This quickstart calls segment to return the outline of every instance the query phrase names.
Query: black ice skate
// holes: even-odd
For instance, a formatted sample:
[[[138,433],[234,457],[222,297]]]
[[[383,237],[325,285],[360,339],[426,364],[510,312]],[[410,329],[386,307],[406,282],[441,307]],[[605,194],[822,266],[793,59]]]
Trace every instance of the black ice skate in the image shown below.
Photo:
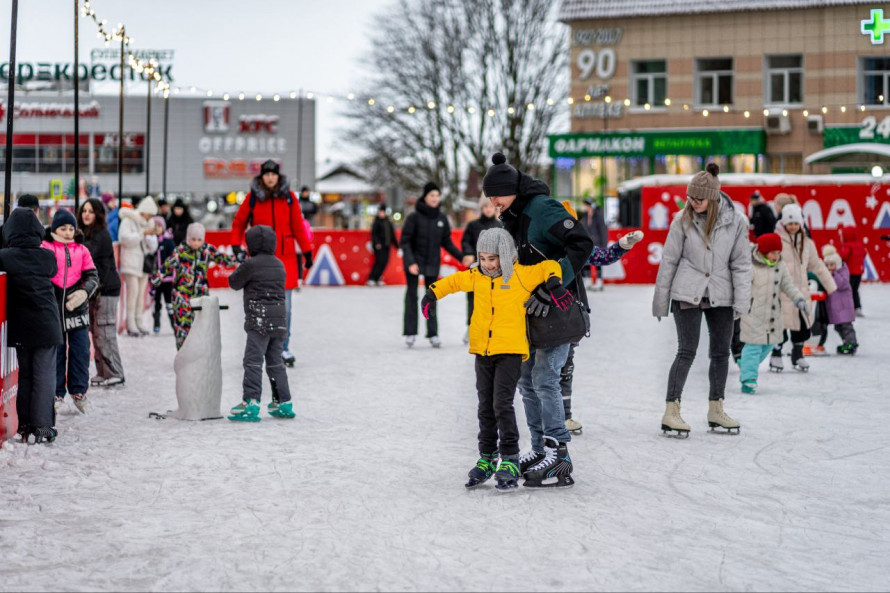
[[[545,456],[543,460],[530,468],[525,475],[526,480],[523,485],[530,488],[560,488],[573,486],[574,481],[571,475],[573,467],[567,448],[567,444],[558,442],[555,438],[544,436],[544,442]]]
[[[35,438],[35,443],[52,443],[58,434],[55,428],[49,427],[38,427],[31,430]]]
[[[803,355],[803,344],[794,344],[792,351],[792,367],[796,370],[803,372],[808,372],[810,368],[809,363]]]
[[[518,482],[520,476],[519,463],[519,455],[511,455],[502,457],[494,476],[497,482],[496,489],[500,492],[509,492],[517,489],[519,485]]]
[[[519,467],[520,473],[524,478],[525,475],[531,467],[541,462],[545,457],[544,453],[532,449],[521,456],[519,460]]]
[[[476,464],[468,473],[469,481],[464,485],[468,489],[475,488],[487,481],[494,475],[499,454],[497,451],[491,454],[481,454],[479,459]]]

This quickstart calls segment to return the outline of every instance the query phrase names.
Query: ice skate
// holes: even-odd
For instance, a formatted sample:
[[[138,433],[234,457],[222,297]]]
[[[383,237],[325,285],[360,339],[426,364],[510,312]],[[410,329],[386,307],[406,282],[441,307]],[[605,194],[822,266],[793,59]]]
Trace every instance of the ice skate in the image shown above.
[[[107,388],[123,386],[126,380],[122,377],[110,377],[103,380],[98,386]]]
[[[865,317],[863,312],[861,308],[856,308],[855,311],[855,317],[859,318],[863,318]]]
[[[519,455],[502,456],[494,476],[497,482],[496,489],[500,492],[508,492],[517,489],[519,485],[518,480],[520,476],[519,465]]]
[[[431,336],[429,339],[430,343],[433,348],[440,348],[442,343],[440,338],[438,337],[440,336]]]
[[[282,351],[282,360],[284,364],[288,367],[293,368],[295,363],[295,356],[287,350]]]
[[[572,418],[568,418],[565,422],[565,426],[567,430],[569,430],[571,434],[576,435],[581,435],[583,431],[582,424],[576,420]]]
[[[133,331],[128,329],[126,334],[130,337],[142,337],[142,334],[138,331]]]
[[[732,431],[735,430],[735,434],[739,434],[740,430],[740,424],[727,415],[723,409],[723,399],[709,401],[708,423],[713,433],[715,428],[724,428],[728,434],[732,434]]]
[[[292,402],[290,401],[281,403],[276,401],[274,401],[268,405],[268,411],[269,415],[277,418],[288,419],[292,419],[296,416],[292,408]]]
[[[85,414],[86,412],[87,400],[87,396],[84,394],[71,394],[72,399],[75,406],[80,413]]]
[[[471,489],[477,487],[491,478],[494,474],[496,470],[496,464],[498,457],[498,452],[490,454],[481,454],[475,466],[468,473],[469,480],[465,485],[466,489]]]
[[[51,427],[40,427],[32,429],[35,437],[35,443],[51,443],[54,441],[58,434],[56,429]]]
[[[32,433],[32,427],[28,425],[20,425],[17,430],[17,434],[20,438],[22,443],[28,443],[30,437]]]
[[[756,394],[757,382],[752,380],[747,381],[743,381],[741,385],[741,389],[742,393],[749,394]]]
[[[405,336],[405,341],[407,346],[410,348],[414,345],[416,340],[416,336],[412,335],[408,336]]]
[[[855,355],[858,349],[858,343],[851,343],[849,344],[843,344],[838,346],[836,350],[837,354],[844,355]]]
[[[663,434],[680,438],[688,438],[691,428],[682,418],[680,414],[680,400],[667,401],[666,410],[662,419],[661,427]],[[670,431],[675,431],[677,434],[669,434]]]
[[[524,477],[525,475],[532,466],[536,465],[545,458],[544,452],[532,449],[520,456],[519,463],[520,474]]]
[[[105,380],[105,378],[98,375],[96,375],[90,379],[90,385],[92,386],[96,386],[102,384]]]
[[[243,401],[231,409],[231,415],[227,418],[232,421],[243,422],[260,422],[259,414],[260,410],[258,402],[252,399]]]
[[[771,372],[779,373],[783,371],[784,367],[783,360],[781,352],[773,351],[770,357],[769,362],[769,368]]]
[[[810,367],[809,363],[803,355],[803,344],[794,344],[792,350],[791,360],[793,369],[803,372],[808,372]]]
[[[58,415],[58,413],[64,404],[64,397],[62,397],[56,396],[54,400],[54,410]]]
[[[558,442],[555,438],[544,436],[544,443],[545,456],[543,460],[528,469],[523,486],[530,488],[561,488],[573,486],[574,481],[571,475],[573,467],[567,448],[567,444]]]

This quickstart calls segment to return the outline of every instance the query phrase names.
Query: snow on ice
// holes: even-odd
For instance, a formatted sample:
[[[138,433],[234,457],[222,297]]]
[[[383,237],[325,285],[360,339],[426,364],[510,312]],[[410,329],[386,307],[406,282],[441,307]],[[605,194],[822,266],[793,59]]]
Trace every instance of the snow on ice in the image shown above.
[[[726,409],[743,424],[739,437],[707,432],[707,330],[684,394],[683,416],[694,428],[689,440],[666,439],[659,431],[667,374],[676,346],[672,317],[659,323],[649,315],[652,286],[612,286],[593,296],[593,335],[577,350],[574,411],[585,431],[570,444],[577,484],[569,490],[496,493],[492,485],[467,493],[462,485],[477,456],[473,361],[462,343],[466,300],[458,294],[440,304],[443,349],[434,351],[424,339],[409,351],[401,337],[402,288],[305,288],[296,298],[294,350],[298,364],[289,372],[298,418],[249,424],[148,419],[148,413],[176,408],[173,333],[120,341],[127,373],[126,389],[90,392],[89,414],[79,416],[69,402],[59,418],[60,436],[50,447],[7,443],[0,451],[0,544],[3,550],[0,589],[7,590],[882,590],[890,588],[887,486],[890,437],[890,355],[890,286],[867,285],[861,290],[867,317],[856,322],[862,348],[856,357],[814,358],[810,374],[762,372],[757,396],[741,396],[735,367],[730,368]],[[241,295],[217,291],[229,310],[222,312],[223,412],[240,400],[242,332]],[[528,444],[520,396],[516,400],[524,448]],[[832,332],[829,350],[839,342]]]

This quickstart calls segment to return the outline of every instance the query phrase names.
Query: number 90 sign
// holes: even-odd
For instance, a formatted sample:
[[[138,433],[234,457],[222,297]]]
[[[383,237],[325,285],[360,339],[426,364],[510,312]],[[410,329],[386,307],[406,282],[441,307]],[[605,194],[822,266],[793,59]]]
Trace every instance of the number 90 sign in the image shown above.
[[[581,73],[581,80],[589,78],[591,74],[595,74],[597,78],[604,79],[611,78],[615,73],[617,61],[615,50],[610,48],[605,48],[600,50],[598,54],[594,49],[585,49],[579,52],[576,63]]]

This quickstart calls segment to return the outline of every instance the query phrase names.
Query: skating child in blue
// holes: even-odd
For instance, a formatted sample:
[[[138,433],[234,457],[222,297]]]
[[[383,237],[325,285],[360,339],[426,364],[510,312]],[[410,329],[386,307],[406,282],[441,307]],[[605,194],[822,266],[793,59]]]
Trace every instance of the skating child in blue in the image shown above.
[[[805,314],[807,306],[805,298],[796,287],[782,259],[782,241],[778,234],[769,233],[759,236],[752,252],[752,271],[751,308],[749,314],[741,316],[741,339],[744,343],[740,364],[741,368],[740,380],[742,393],[752,394],[756,393],[759,366],[770,354],[773,347],[783,340],[783,328],[782,305],[780,295],[783,291],[799,310]]]
[[[494,475],[499,490],[509,490],[518,487],[519,469],[519,437],[513,403],[523,361],[529,358],[529,347],[526,331],[526,302],[535,291],[542,291],[541,297],[562,310],[566,310],[573,304],[573,296],[561,285],[561,268],[558,262],[548,260],[532,266],[517,265],[518,256],[513,237],[504,229],[494,228],[481,232],[477,245],[479,267],[456,273],[431,284],[421,302],[422,312],[425,318],[434,313],[433,302],[455,292],[474,292],[475,305],[469,329],[469,352],[476,355],[475,363],[479,428],[478,436],[480,457],[474,468],[470,470],[467,488],[478,486]]]
[[[245,238],[250,258],[243,262],[229,277],[229,286],[235,290],[244,290],[245,329],[247,338],[244,356],[243,401],[232,409],[228,419],[233,421],[254,422],[259,421],[263,360],[272,386],[272,400],[268,407],[269,414],[275,417],[290,419],[294,416],[285,365],[282,359],[283,344],[287,334],[285,289],[286,273],[283,263],[275,257],[276,235],[271,226],[254,226],[246,233]]]

